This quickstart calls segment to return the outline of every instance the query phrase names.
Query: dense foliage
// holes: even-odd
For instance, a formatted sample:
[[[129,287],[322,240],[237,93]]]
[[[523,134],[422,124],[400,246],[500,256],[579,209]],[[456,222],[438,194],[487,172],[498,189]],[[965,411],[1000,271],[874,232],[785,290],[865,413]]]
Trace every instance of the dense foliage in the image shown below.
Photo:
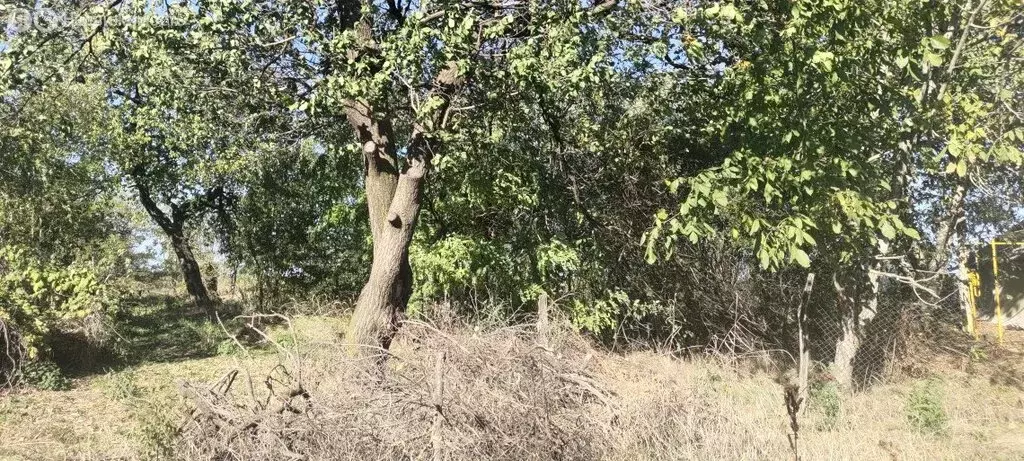
[[[86,317],[106,314],[114,300],[110,284],[125,276],[128,266],[130,232],[127,213],[119,209],[114,184],[100,160],[83,154],[94,149],[95,135],[104,122],[102,111],[102,87],[73,84],[53,86],[36,95],[18,94],[10,96],[1,116],[7,121],[0,135],[0,148],[5,154],[0,160],[0,291],[0,320],[13,324],[18,330],[31,358],[46,350],[45,338],[57,327],[81,328]]]
[[[576,326],[608,341],[643,338],[685,346],[708,344],[741,330],[769,345],[790,347],[791,305],[808,270],[828,277],[816,294],[817,312],[840,318],[844,338],[858,338],[872,311],[902,309],[908,299],[938,309],[957,290],[972,246],[1019,224],[1024,157],[1024,22],[1018,1],[806,0],[663,2],[456,1],[408,2],[210,0],[160,3],[124,0],[80,6],[76,2],[47,4],[70,21],[62,29],[10,29],[0,48],[0,179],[1,317],[19,327],[32,350],[54,325],[108,309],[141,226],[125,217],[144,209],[175,258],[194,302],[214,316],[219,299],[199,261],[214,261],[252,283],[263,309],[296,296],[356,300],[355,341],[387,347],[404,315],[436,316],[442,307],[467,318],[515,320],[531,315],[537,298],[546,293]],[[905,297],[907,283],[928,288],[933,298]],[[879,273],[903,283],[880,286]],[[912,282],[935,272],[953,276]]]

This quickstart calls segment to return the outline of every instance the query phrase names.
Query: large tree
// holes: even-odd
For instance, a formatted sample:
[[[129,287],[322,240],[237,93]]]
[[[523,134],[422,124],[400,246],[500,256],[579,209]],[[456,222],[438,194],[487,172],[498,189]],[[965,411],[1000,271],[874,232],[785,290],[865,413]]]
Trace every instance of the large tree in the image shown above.
[[[870,321],[882,307],[895,307],[899,300],[879,305],[879,276],[887,273],[916,286],[920,273],[931,279],[948,269],[952,242],[965,240],[965,205],[975,184],[969,176],[996,177],[982,171],[1019,173],[1022,158],[1019,137],[1020,118],[1012,108],[1022,93],[1012,68],[1018,65],[1020,18],[1008,12],[1005,2],[832,2],[800,1],[789,4],[718,4],[679,13],[675,21],[703,41],[679,41],[683,53],[691,53],[708,41],[732,55],[734,64],[723,69],[721,113],[713,118],[710,134],[731,152],[724,162],[693,177],[683,177],[669,183],[684,196],[676,213],[660,212],[648,242],[652,257],[681,237],[694,240],[723,235],[751,246],[765,270],[795,265],[832,275],[834,314],[840,321],[835,353],[836,375],[844,385],[851,385],[853,363]],[[936,303],[941,296],[923,298],[924,303]],[[752,46],[742,46],[750,39],[759,37]]]
[[[88,43],[91,53],[79,62],[85,78],[100,80],[107,89],[109,106],[118,117],[109,129],[107,157],[139,199],[140,204],[167,238],[180,267],[185,286],[193,301],[211,317],[215,314],[216,293],[210,293],[195,253],[194,234],[208,221],[224,214],[236,196],[237,175],[255,168],[264,152],[283,148],[279,142],[289,131],[287,109],[277,105],[275,81],[263,82],[251,74],[237,72],[250,63],[242,51],[213,40],[226,38],[204,34],[204,19],[211,21],[204,10],[177,4],[157,9],[148,2],[129,1],[118,7],[118,16],[109,18]]]
[[[324,5],[327,17],[313,30],[300,35],[313,37],[307,47],[318,52],[314,73],[319,78],[311,97],[317,110],[338,111],[343,114],[364,158],[364,181],[373,246],[373,260],[368,280],[359,295],[348,338],[373,354],[390,346],[412,294],[412,274],[409,262],[409,249],[424,200],[427,177],[434,163],[450,151],[448,144],[462,142],[462,125],[480,110],[509,95],[532,90],[542,70],[562,70],[561,79],[588,78],[595,69],[611,65],[599,38],[601,27],[595,25],[617,6],[613,0],[602,4],[505,2],[499,3],[473,2],[406,3],[389,1],[384,3],[341,2]]]

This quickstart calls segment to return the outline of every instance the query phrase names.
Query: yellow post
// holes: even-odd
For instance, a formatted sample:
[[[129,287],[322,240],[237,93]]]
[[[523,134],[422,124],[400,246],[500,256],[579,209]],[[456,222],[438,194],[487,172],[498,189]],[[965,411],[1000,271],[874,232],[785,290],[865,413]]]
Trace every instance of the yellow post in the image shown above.
[[[975,340],[979,339],[978,329],[976,324],[977,314],[977,300],[980,296],[980,276],[977,271],[969,270],[968,275],[968,312],[966,312],[967,320],[967,331],[973,336]]]
[[[993,293],[995,304],[995,314],[997,326],[997,344],[1002,344],[1003,340],[1003,322],[1000,295],[1001,295],[1001,289],[998,276],[997,245],[998,244],[995,240],[991,244],[993,271]]]

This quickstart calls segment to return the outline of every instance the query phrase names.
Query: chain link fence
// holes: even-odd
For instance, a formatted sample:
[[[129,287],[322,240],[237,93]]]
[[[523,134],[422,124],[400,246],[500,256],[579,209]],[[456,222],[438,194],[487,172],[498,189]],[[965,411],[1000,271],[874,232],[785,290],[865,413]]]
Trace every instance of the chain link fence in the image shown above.
[[[884,275],[878,278],[876,290],[845,305],[841,295],[837,296],[832,286],[817,287],[822,293],[816,297],[817,304],[811,307],[806,320],[806,335],[812,360],[830,369],[840,380],[847,379],[860,388],[890,378],[907,365],[915,362],[927,352],[953,344],[964,344],[963,328],[966,317],[961,307],[959,282],[953,273],[935,273],[925,277],[910,278]]]

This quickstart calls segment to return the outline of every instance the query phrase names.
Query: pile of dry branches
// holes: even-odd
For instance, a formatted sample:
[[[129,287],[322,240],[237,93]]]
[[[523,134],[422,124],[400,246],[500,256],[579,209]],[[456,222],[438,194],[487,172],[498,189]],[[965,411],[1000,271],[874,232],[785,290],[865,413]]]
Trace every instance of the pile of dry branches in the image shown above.
[[[374,364],[347,358],[342,345],[310,351],[288,351],[284,363],[258,379],[247,378],[234,371],[210,387],[181,383],[180,390],[195,406],[181,432],[178,455],[190,459],[530,459],[595,459],[604,441],[609,439],[616,416],[612,395],[587,372],[593,355],[582,340],[564,337],[540,343],[529,328],[509,328],[487,333],[445,333],[423,323],[408,322],[383,372]]]

